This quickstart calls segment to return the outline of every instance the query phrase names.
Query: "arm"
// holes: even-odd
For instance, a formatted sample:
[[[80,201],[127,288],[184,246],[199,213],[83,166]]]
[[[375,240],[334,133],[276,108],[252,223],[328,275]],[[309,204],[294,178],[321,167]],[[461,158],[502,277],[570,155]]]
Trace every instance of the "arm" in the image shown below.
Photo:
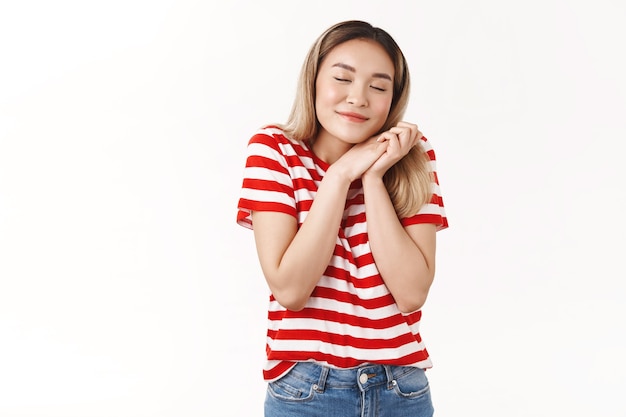
[[[432,224],[419,224],[403,227],[399,221],[388,193],[381,179],[370,178],[364,181],[366,214],[367,218],[369,240],[376,265],[384,281],[401,311],[406,313],[414,311],[422,307],[425,302],[434,277],[435,269],[436,226]]]
[[[360,176],[385,150],[388,144],[370,140],[354,146],[328,169],[321,183],[305,220],[298,230],[296,218],[283,213],[258,211],[252,213],[256,245],[261,267],[271,292],[281,305],[291,310],[298,310],[302,309],[328,265],[335,249],[337,235],[345,206],[345,202],[350,183]]]
[[[322,181],[306,219],[298,231],[297,221],[293,216],[276,212],[253,212],[254,235],[260,264],[272,294],[281,305],[291,310],[301,310],[328,265],[334,250],[347,192],[350,182],[339,177],[334,177],[329,171]]]
[[[363,182],[369,241],[375,263],[384,281],[401,311],[406,313],[420,309],[425,302],[434,277],[435,270],[436,226],[432,224],[419,224],[403,227],[398,218],[382,178],[386,171],[409,152],[422,136],[416,125],[402,122],[381,136],[389,143],[386,153],[363,174]]]

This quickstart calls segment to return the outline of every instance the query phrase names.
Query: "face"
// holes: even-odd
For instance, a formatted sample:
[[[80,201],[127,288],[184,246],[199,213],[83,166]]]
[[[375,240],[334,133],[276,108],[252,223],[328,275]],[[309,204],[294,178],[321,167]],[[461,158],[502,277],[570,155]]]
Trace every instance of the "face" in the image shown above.
[[[373,41],[357,39],[339,44],[330,51],[321,63],[316,80],[316,115],[321,127],[316,143],[340,142],[346,145],[351,145],[364,141],[378,132],[386,121],[392,103],[394,66],[392,61],[382,46]]]

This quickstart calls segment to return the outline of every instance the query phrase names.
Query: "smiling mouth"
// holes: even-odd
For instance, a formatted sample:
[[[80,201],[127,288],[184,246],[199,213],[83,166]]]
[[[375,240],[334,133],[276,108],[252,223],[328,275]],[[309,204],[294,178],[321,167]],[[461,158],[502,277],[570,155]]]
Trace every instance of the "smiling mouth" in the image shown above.
[[[357,113],[345,112],[337,112],[339,115],[348,120],[354,122],[364,122],[368,120],[368,118],[362,115]]]

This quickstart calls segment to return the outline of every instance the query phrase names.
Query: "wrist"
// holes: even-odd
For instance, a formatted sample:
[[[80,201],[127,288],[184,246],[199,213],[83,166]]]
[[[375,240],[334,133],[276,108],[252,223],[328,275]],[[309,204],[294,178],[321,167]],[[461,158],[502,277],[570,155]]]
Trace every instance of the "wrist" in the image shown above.
[[[363,186],[376,185],[384,185],[382,175],[378,175],[368,171],[362,176],[362,180]]]
[[[339,165],[334,164],[329,167],[324,176],[324,179],[329,179],[335,182],[343,185],[348,186],[355,180],[349,177],[349,173],[344,169],[339,168]]]

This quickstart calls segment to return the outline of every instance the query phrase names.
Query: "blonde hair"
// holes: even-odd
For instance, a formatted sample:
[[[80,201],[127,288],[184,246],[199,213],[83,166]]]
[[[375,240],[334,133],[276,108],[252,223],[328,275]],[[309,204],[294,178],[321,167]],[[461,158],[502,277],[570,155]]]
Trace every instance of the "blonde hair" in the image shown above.
[[[410,88],[410,78],[407,62],[402,52],[392,37],[384,30],[362,21],[351,20],[336,24],[327,29],[315,42],[310,49],[302,66],[295,99],[287,122],[281,126],[287,136],[300,141],[313,141],[317,136],[320,126],[316,116],[315,103],[315,84],[320,64],[330,51],[339,44],[355,39],[363,39],[375,41],[383,47],[393,62],[395,70],[392,102],[386,122],[378,133],[388,130],[402,120],[408,103]],[[398,217],[403,218],[414,214],[431,199],[432,176],[427,155],[419,143],[404,157],[385,173],[383,180],[392,201]]]

